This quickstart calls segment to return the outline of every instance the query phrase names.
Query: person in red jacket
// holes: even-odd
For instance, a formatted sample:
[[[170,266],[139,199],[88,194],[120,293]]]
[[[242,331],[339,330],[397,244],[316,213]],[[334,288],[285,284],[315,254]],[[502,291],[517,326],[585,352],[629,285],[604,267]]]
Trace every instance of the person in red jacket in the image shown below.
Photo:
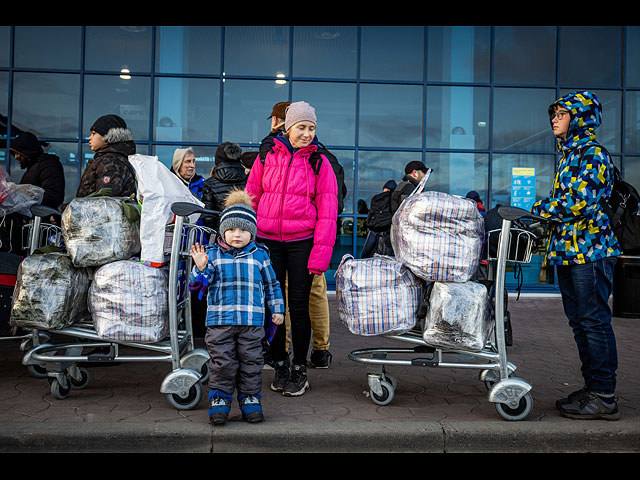
[[[253,165],[247,181],[246,190],[252,197],[252,205],[257,214],[257,241],[268,247],[278,282],[283,285],[288,274],[288,289],[286,300],[290,311],[293,354],[291,366],[286,348],[286,328],[278,328],[270,348],[275,367],[275,376],[270,388],[287,396],[298,396],[304,394],[309,387],[306,371],[306,360],[310,344],[311,330],[309,312],[309,297],[313,276],[323,274],[328,268],[336,238],[337,218],[337,181],[329,161],[321,155],[322,163],[316,173],[310,161],[311,154],[318,149],[315,108],[305,102],[294,102],[286,109],[285,130],[274,137],[274,145],[263,161],[256,161]]]

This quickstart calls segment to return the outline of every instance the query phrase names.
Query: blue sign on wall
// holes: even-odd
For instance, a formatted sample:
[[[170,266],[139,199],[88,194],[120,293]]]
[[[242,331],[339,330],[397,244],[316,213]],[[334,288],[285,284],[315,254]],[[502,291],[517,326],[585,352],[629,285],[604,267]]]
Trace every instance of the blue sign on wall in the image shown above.
[[[535,202],[535,168],[531,167],[513,167],[512,170],[511,195],[511,205],[517,207],[522,208],[528,211]]]

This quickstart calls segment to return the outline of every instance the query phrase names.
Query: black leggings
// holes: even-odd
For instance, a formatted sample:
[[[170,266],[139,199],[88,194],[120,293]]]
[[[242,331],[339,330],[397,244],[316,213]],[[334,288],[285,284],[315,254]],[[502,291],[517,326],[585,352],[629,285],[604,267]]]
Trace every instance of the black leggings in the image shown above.
[[[309,311],[309,297],[313,276],[308,271],[307,265],[310,253],[313,246],[313,238],[300,241],[284,242],[258,238],[257,241],[266,245],[269,250],[271,262],[285,299],[285,305],[288,304],[291,324],[291,339],[293,350],[293,364],[305,365],[311,337],[311,331]],[[284,323],[278,328],[270,348],[273,361],[283,361],[287,356],[285,349],[286,341],[286,330]],[[288,272],[288,295],[285,289],[287,274]]]

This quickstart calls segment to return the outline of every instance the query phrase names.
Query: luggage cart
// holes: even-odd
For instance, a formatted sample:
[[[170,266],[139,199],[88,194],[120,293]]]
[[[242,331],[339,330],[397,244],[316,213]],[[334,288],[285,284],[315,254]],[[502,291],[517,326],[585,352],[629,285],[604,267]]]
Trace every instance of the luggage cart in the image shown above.
[[[202,384],[206,383],[209,375],[209,353],[204,349],[194,347],[190,300],[187,284],[192,264],[190,249],[196,237],[201,238],[215,232],[211,229],[185,222],[185,217],[194,213],[219,214],[189,203],[174,203],[171,211],[176,215],[174,223],[166,226],[167,238],[171,239],[170,251],[168,297],[169,311],[169,336],[157,343],[141,343],[126,341],[104,340],[98,336],[92,322],[79,322],[64,328],[52,330],[48,333],[71,337],[76,341],[59,344],[48,342],[37,345],[24,355],[22,363],[28,367],[35,366],[44,371],[50,383],[52,396],[59,399],[67,398],[72,389],[84,389],[89,381],[89,371],[85,366],[93,364],[111,364],[123,362],[166,362],[171,364],[171,370],[161,382],[160,392],[165,394],[170,404],[178,410],[190,410],[197,406],[202,397]],[[50,209],[33,207],[34,218],[31,229],[31,252],[41,243],[42,234],[51,235],[51,225],[42,223],[42,218],[50,214]],[[121,353],[121,347],[126,347],[127,353]],[[129,353],[134,350],[143,353]],[[178,299],[184,292],[184,298]],[[184,213],[187,206],[189,213]]]
[[[483,382],[488,391],[488,400],[494,404],[501,417],[507,420],[516,421],[525,419],[531,411],[533,402],[530,392],[532,386],[524,380],[515,376],[516,366],[507,360],[505,337],[505,302],[504,289],[506,266],[507,261],[515,263],[527,263],[531,261],[532,249],[537,237],[531,230],[522,228],[512,228],[512,222],[523,219],[529,219],[540,224],[545,224],[550,221],[519,208],[505,206],[498,209],[502,224],[501,229],[488,232],[488,238],[498,237],[497,255],[488,254],[491,275],[495,282],[489,292],[494,322],[493,337],[481,351],[443,349],[431,346],[423,340],[422,332],[415,328],[405,333],[393,335],[383,335],[388,338],[412,344],[413,348],[366,348],[352,351],[348,356],[351,360],[369,365],[367,376],[369,388],[369,394],[373,402],[379,405],[387,405],[392,401],[397,383],[396,377],[386,371],[385,366],[406,366],[480,369],[479,380]],[[459,357],[450,361],[445,361],[445,356]],[[402,358],[388,358],[392,355],[397,355]]]

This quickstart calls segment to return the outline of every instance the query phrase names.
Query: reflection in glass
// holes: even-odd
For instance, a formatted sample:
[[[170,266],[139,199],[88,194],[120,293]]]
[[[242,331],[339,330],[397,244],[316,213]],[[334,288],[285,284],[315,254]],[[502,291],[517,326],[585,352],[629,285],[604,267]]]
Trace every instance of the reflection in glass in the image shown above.
[[[7,135],[8,107],[8,99],[9,77],[9,72],[0,72],[0,139],[5,140]]]
[[[102,115],[113,114],[120,116],[124,119],[128,127],[132,132],[134,140],[139,141],[147,140],[149,135],[149,116],[150,78],[133,76],[131,79],[125,80],[116,75],[86,75],[84,89],[84,112],[82,136],[87,139],[90,134],[89,130],[94,121]]]
[[[636,91],[627,91],[625,102],[625,148],[627,153],[640,153],[640,135],[637,134],[640,132],[640,92]]]
[[[560,50],[558,62],[559,70],[558,83],[565,85],[579,85],[580,87],[615,86],[621,86],[622,37],[621,27],[609,26],[563,26],[560,30]]]
[[[412,161],[422,161],[422,154],[418,152],[374,151],[360,151],[358,155],[358,168],[357,172],[358,180],[358,200],[362,199],[366,201],[367,206],[370,206],[371,198],[382,191],[383,185],[389,180],[395,180],[397,184],[402,181],[404,174],[404,169],[406,164]],[[425,188],[429,189],[431,185],[431,178]],[[427,166],[431,166],[427,161]]]
[[[361,31],[361,78],[368,79],[422,81],[424,68],[424,27],[404,26],[362,26]]]
[[[549,89],[494,88],[493,139],[493,148],[497,150],[537,151],[555,152],[555,139],[552,134],[547,111],[548,106],[556,100],[554,89]]]
[[[225,26],[224,74],[229,75],[252,75],[275,76],[279,74],[289,75],[289,27],[285,26]]]
[[[148,26],[86,26],[85,68],[89,70],[113,71],[120,72],[124,67],[133,73],[150,72],[152,66],[151,61],[152,27]]]
[[[555,60],[556,56],[556,26],[519,26],[515,27],[509,26],[495,26],[494,65],[494,81],[500,83],[539,84],[555,84],[556,72]]]
[[[288,100],[288,85],[282,85],[270,80],[231,80],[227,79],[224,84],[223,127],[222,142],[228,141],[240,144],[249,143],[259,146],[262,139],[269,133],[271,127],[270,120],[266,120],[270,114],[275,103]]]
[[[78,129],[80,78],[78,74],[15,72],[13,84],[13,98],[12,102],[13,110],[12,124],[23,130],[30,131],[40,138],[78,138]]]
[[[0,26],[0,67],[6,67],[10,66],[10,38],[11,26]]]
[[[363,84],[360,88],[360,103],[359,142],[360,146],[380,147],[421,148],[422,144],[423,87],[412,85],[389,85]]]
[[[535,199],[536,201],[549,196],[551,189],[555,173],[555,168],[556,156],[552,155],[503,154],[494,154],[492,166],[492,195],[491,206],[499,205],[511,205],[511,191],[514,167],[522,167],[535,168]]]
[[[15,41],[14,66],[21,68],[56,69],[79,69],[81,62],[81,26],[15,26]]]
[[[490,82],[490,26],[428,26],[428,51],[427,58],[428,62],[427,76],[428,81],[437,82]]]
[[[208,178],[214,165],[214,158],[217,147],[211,146],[192,146],[191,148],[194,150],[196,158],[196,173],[204,178]],[[185,148],[189,145],[157,145],[153,147],[154,155],[158,157],[158,160],[170,169],[172,168],[173,155],[177,148]]]
[[[465,196],[470,191],[474,190],[478,192],[484,204],[488,203],[488,154],[462,153],[428,152],[425,163],[428,167],[433,169],[426,186],[426,190],[438,191],[461,196]]]
[[[307,82],[294,82],[292,86],[292,97],[294,102],[304,100],[315,108],[318,121],[317,135],[320,141],[327,146],[331,145],[350,146],[354,145],[355,141],[356,85],[351,83]]]
[[[640,57],[637,52],[640,51],[640,26],[627,26],[626,28],[627,36],[626,34],[625,65],[625,71],[626,75],[625,82],[627,88],[635,88],[640,87]]]
[[[619,152],[621,149],[622,121],[622,95],[620,91],[600,90],[595,91],[601,103],[602,107],[602,122],[600,127],[596,130],[597,140],[606,148],[611,152]],[[635,133],[627,136],[629,138],[637,136]],[[627,92],[628,95],[633,92]]]
[[[293,47],[293,75],[297,77],[338,78],[355,78],[357,61],[357,36],[356,27],[348,26],[295,26],[294,30]]]
[[[157,26],[156,31],[156,62],[155,71],[161,73],[203,74],[216,75],[220,74],[221,36],[221,27],[217,26]]]
[[[640,190],[640,171],[640,157],[637,156],[633,157],[629,156],[625,158],[625,162],[623,172],[623,179],[633,185]]]
[[[490,89],[483,87],[458,87],[428,86],[427,91],[427,148],[476,149],[487,149],[489,145],[489,117]]]
[[[190,142],[216,142],[218,138],[218,129],[220,89],[220,83],[219,79],[187,78],[156,78],[154,93],[155,97],[154,120],[154,140],[161,141]]]

